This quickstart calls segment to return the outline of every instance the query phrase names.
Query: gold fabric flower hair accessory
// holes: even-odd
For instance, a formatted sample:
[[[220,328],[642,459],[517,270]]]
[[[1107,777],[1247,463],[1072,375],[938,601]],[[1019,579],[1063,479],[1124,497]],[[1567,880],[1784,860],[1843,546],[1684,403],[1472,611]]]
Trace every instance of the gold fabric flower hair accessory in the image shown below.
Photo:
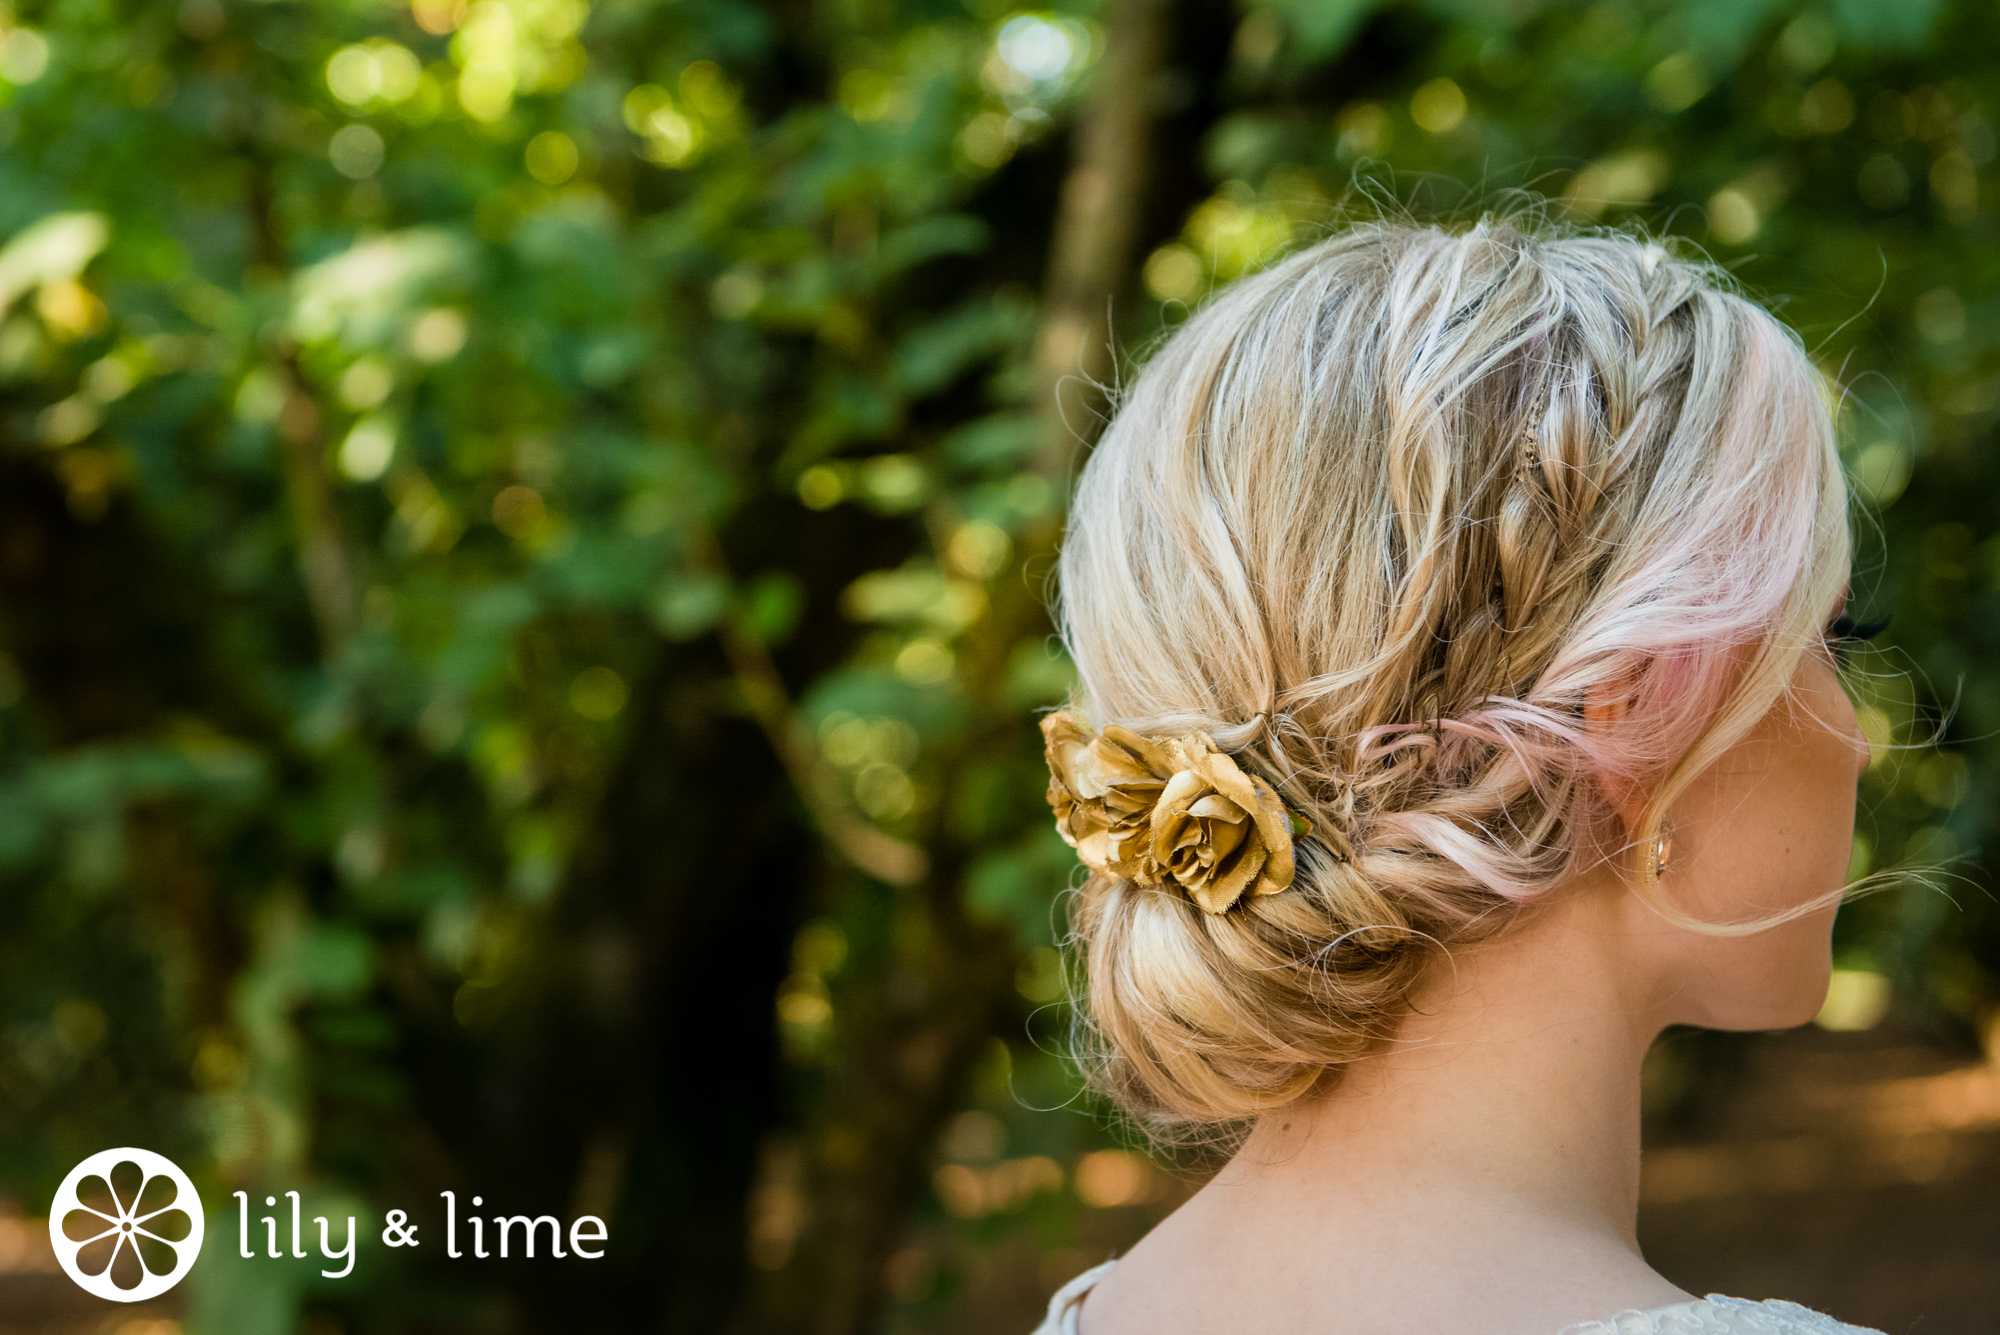
[[[1311,824],[1288,810],[1269,783],[1244,771],[1202,731],[1157,741],[1112,724],[1095,735],[1064,711],[1045,716],[1041,725],[1051,777],[1048,793],[1059,833],[1090,869],[1147,885],[1176,884],[1209,914],[1222,914],[1248,895],[1276,894],[1292,885],[1295,872],[1293,836],[1311,833]]]

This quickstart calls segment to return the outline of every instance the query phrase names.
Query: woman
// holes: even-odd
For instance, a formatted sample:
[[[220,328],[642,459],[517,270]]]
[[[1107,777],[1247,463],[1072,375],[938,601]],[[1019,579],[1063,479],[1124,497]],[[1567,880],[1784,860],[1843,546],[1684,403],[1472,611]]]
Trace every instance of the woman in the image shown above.
[[[1541,237],[1493,223],[1462,232],[1382,224],[1350,230],[1228,290],[1178,331],[1139,377],[1082,477],[1060,569],[1064,630],[1081,678],[1074,709],[1045,721],[1057,824],[1092,873],[1072,906],[1095,1078],[1126,1109],[1165,1134],[1248,1135],[1222,1172],[1119,1262],[1082,1275],[1055,1297],[1043,1335],[1387,1335],[1391,1332],[1853,1332],[1795,1304],[1691,1298],[1647,1266],[1637,1247],[1641,1057],[1666,1025],[1758,1030],[1801,1024],[1821,1005],[1865,746],[1837,674],[1850,541],[1826,386],[1793,336],[1709,269],[1629,236]]]

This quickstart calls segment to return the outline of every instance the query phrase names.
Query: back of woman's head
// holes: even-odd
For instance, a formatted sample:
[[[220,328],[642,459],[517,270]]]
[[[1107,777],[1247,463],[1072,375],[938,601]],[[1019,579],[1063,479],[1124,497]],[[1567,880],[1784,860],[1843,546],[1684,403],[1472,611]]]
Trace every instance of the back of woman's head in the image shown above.
[[[1205,908],[1172,879],[1096,872],[1072,906],[1100,1081],[1123,1105],[1156,1123],[1223,1123],[1283,1105],[1390,1036],[1436,950],[1480,938],[1587,866],[1651,843],[1677,792],[1775,705],[1847,575],[1845,500],[1824,384],[1795,338],[1706,267],[1631,236],[1544,236],[1485,222],[1462,232],[1386,223],[1353,228],[1227,289],[1171,336],[1138,377],[1083,473],[1059,568],[1063,628],[1081,678],[1075,708],[1093,724],[1156,739],[1202,734],[1280,801],[1299,836],[1289,885]],[[1612,791],[1647,795],[1632,827],[1610,817]],[[1629,870],[1645,894],[1658,891],[1644,857]]]

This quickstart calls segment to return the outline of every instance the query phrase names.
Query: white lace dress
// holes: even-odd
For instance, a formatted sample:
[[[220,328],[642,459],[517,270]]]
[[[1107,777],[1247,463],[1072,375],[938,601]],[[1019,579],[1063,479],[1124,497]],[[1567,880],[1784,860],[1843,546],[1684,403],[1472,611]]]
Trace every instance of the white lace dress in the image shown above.
[[[1643,1312],[1633,1311],[1568,1327],[1559,1335],[1882,1335],[1878,1331],[1852,1326],[1793,1303],[1781,1301],[1754,1302],[1712,1294],[1705,1298]],[[1033,1335],[1078,1335],[1077,1313],[1087,1292],[1116,1262],[1107,1262],[1081,1274],[1060,1289],[1051,1300],[1046,1319]]]

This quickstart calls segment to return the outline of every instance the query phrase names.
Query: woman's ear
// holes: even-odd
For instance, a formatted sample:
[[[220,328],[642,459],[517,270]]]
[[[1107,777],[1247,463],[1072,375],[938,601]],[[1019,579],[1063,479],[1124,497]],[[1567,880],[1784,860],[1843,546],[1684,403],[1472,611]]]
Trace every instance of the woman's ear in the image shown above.
[[[1584,704],[1584,719],[1587,728],[1594,732],[1608,733],[1616,730],[1630,714],[1632,706],[1632,681],[1620,678],[1602,689],[1591,689],[1586,692]],[[1608,802],[1620,818],[1628,834],[1637,830],[1644,810],[1645,795],[1638,785],[1626,777],[1606,771],[1598,771],[1598,782]]]

